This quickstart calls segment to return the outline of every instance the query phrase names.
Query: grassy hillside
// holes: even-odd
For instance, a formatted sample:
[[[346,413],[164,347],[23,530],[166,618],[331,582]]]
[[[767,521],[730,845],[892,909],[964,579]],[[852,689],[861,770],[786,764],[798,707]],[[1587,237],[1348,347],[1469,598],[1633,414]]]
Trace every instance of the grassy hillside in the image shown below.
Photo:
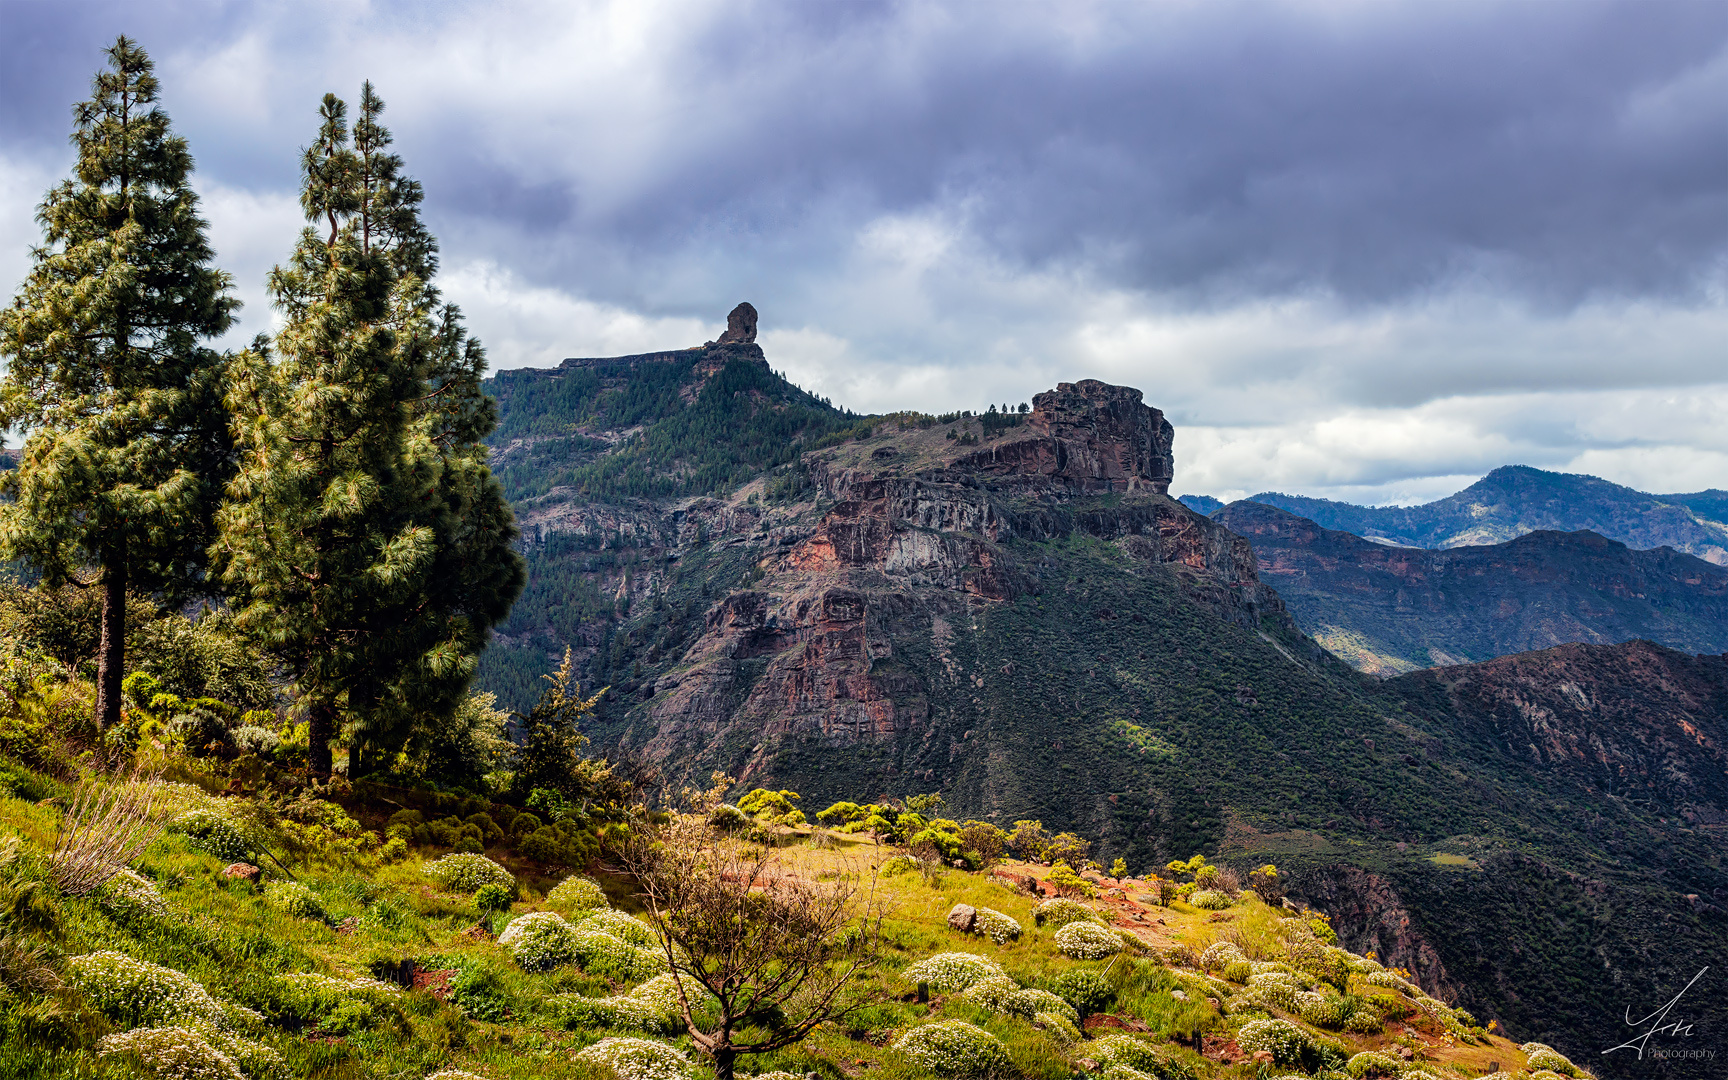
[[[600,875],[599,886],[552,891],[569,870],[525,860],[504,842],[486,849],[515,897],[490,913],[471,884],[442,874],[449,848],[411,837],[406,847],[375,832],[388,805],[339,788],[289,801],[212,798],[213,776],[180,770],[186,781],[162,789],[157,810],[170,829],[134,862],[135,872],[83,897],[61,894],[45,869],[60,811],[31,797],[68,794],[54,778],[15,769],[13,795],[0,798],[0,828],[15,836],[2,873],[12,916],[4,925],[0,1066],[8,1077],[363,1077],[700,1079],[709,1072],[687,1036],[666,1025],[666,975],[654,975],[655,942],[626,879]],[[811,881],[863,870],[885,912],[882,958],[848,989],[855,1007],[799,1044],[746,1062],[757,1074],[917,1078],[978,1072],[1053,1080],[1107,1065],[1117,1077],[1245,1078],[1265,1072],[1402,1076],[1407,1080],[1501,1072],[1503,1080],[1570,1063],[1485,1030],[1476,1017],[1441,1004],[1407,974],[1329,945],[1325,921],[1269,906],[1224,875],[1209,894],[1137,877],[1079,886],[1102,897],[1056,901],[1052,867],[1014,862],[978,873],[923,865],[867,834],[762,826],[747,842],[772,844],[785,871]],[[511,941],[510,924],[534,912],[558,912],[589,935],[574,958],[551,962]],[[231,837],[283,854],[258,882],[226,875]],[[643,1039],[661,1059],[651,1068],[585,1061],[604,1040]],[[995,912],[996,938],[952,928],[948,915],[957,903]],[[919,1048],[929,1031],[962,1032],[969,1041],[929,1059]],[[25,986],[15,977],[30,964],[50,979]],[[18,920],[18,895],[31,895],[29,923]],[[18,949],[53,941],[24,961]]]

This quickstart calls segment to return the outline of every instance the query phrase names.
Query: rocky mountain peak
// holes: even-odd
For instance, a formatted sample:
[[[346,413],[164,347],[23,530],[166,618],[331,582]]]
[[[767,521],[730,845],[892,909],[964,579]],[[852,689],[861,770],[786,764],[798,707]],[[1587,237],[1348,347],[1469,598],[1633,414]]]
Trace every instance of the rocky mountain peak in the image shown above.
[[[1088,379],[1075,383],[1059,383],[1055,389],[1035,395],[1028,427],[1034,432],[1072,447],[1059,472],[1079,484],[1083,490],[1148,490],[1164,495],[1173,476],[1173,429],[1160,411],[1144,404],[1141,390]]]
[[[719,345],[734,344],[750,344],[755,342],[757,330],[758,314],[755,308],[748,302],[741,302],[728,314],[728,329],[713,343]]]

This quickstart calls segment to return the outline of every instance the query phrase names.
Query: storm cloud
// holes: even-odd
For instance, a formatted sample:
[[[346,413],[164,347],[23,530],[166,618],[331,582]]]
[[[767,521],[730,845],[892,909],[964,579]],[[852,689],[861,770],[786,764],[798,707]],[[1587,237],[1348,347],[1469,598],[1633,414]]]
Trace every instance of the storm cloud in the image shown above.
[[[136,36],[157,58],[168,109],[191,141],[216,243],[248,303],[244,334],[269,327],[261,276],[293,243],[297,150],[313,133],[317,96],[374,79],[445,251],[445,283],[501,368],[695,343],[715,333],[732,303],[749,298],[763,313],[763,346],[799,382],[859,411],[1017,403],[1058,380],[1093,376],[1139,386],[1178,423],[1176,490],[1230,495],[1272,488],[1369,500],[1434,498],[1506,462],[1585,470],[1657,491],[1728,483],[1728,5],[1714,3],[631,4],[602,5],[0,5],[0,285],[24,273],[32,203],[65,168],[68,113],[116,32]]]

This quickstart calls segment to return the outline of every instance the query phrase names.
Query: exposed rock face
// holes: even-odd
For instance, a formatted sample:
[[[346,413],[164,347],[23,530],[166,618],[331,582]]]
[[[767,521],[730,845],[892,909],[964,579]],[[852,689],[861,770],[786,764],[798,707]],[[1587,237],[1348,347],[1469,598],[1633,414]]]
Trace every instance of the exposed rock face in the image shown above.
[[[735,344],[750,344],[755,342],[757,330],[758,314],[755,308],[747,302],[742,302],[729,313],[727,329],[714,344],[720,345]]]
[[[1406,969],[1425,990],[1444,1001],[1456,1003],[1458,990],[1435,948],[1421,932],[1395,887],[1379,875],[1354,866],[1339,865],[1301,873],[1295,878],[1296,893],[1328,916],[1343,945],[1357,954],[1375,953],[1382,965]]]
[[[1174,569],[1188,595],[1242,626],[1256,626],[1262,617],[1286,619],[1275,593],[1259,584],[1248,543],[1162,493],[1170,477],[1170,427],[1133,389],[1086,381],[1040,395],[1029,422],[1002,431],[978,452],[943,427],[906,431],[806,455],[802,465],[827,508],[812,524],[775,526],[746,519],[757,510],[732,507],[699,515],[725,532],[756,532],[733,541],[750,545],[766,578],[759,588],[726,596],[709,612],[705,630],[674,669],[654,682],[647,711],[654,733],[642,748],[653,759],[682,760],[720,744],[766,748],[787,735],[842,744],[893,742],[929,733],[931,687],[896,657],[910,642],[927,651],[946,625],[976,618],[972,606],[1036,595],[1041,585],[1015,544],[1084,535],[1112,544],[1136,564]],[[651,530],[668,542],[693,540],[669,521],[678,514],[697,515],[694,504]],[[1090,497],[1107,493],[1127,497],[1097,506]]]
[[[1141,390],[1085,380],[1078,383],[1061,383],[1053,390],[1035,395],[1028,426],[1031,434],[964,458],[956,463],[959,468],[992,476],[1021,478],[1023,488],[1032,486],[1023,481],[1044,481],[1051,488],[1086,494],[1145,491],[1165,495],[1173,475],[1173,429],[1160,412],[1143,404]]]

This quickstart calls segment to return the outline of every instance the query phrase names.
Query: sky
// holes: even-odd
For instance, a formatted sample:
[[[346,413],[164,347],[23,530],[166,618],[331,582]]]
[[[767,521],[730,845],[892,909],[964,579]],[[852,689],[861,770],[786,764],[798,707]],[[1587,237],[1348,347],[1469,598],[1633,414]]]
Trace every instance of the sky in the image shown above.
[[[70,115],[116,34],[134,36],[156,60],[166,109],[190,144],[213,243],[245,306],[236,342],[273,325],[263,279],[298,234],[298,162],[326,90],[353,100],[371,78],[443,249],[442,286],[501,369],[699,344],[716,336],[737,301],[756,305],[768,361],[801,385],[855,411],[982,409],[1086,377],[1135,386],[1176,425],[1174,492],[1233,498],[1268,489],[1372,503],[1417,503],[1448,495],[1504,463],[1589,473],[1651,492],[1728,488],[1728,3],[1513,2],[767,3],[60,3],[0,0],[0,287],[9,295],[28,270],[35,204],[69,170]]]

